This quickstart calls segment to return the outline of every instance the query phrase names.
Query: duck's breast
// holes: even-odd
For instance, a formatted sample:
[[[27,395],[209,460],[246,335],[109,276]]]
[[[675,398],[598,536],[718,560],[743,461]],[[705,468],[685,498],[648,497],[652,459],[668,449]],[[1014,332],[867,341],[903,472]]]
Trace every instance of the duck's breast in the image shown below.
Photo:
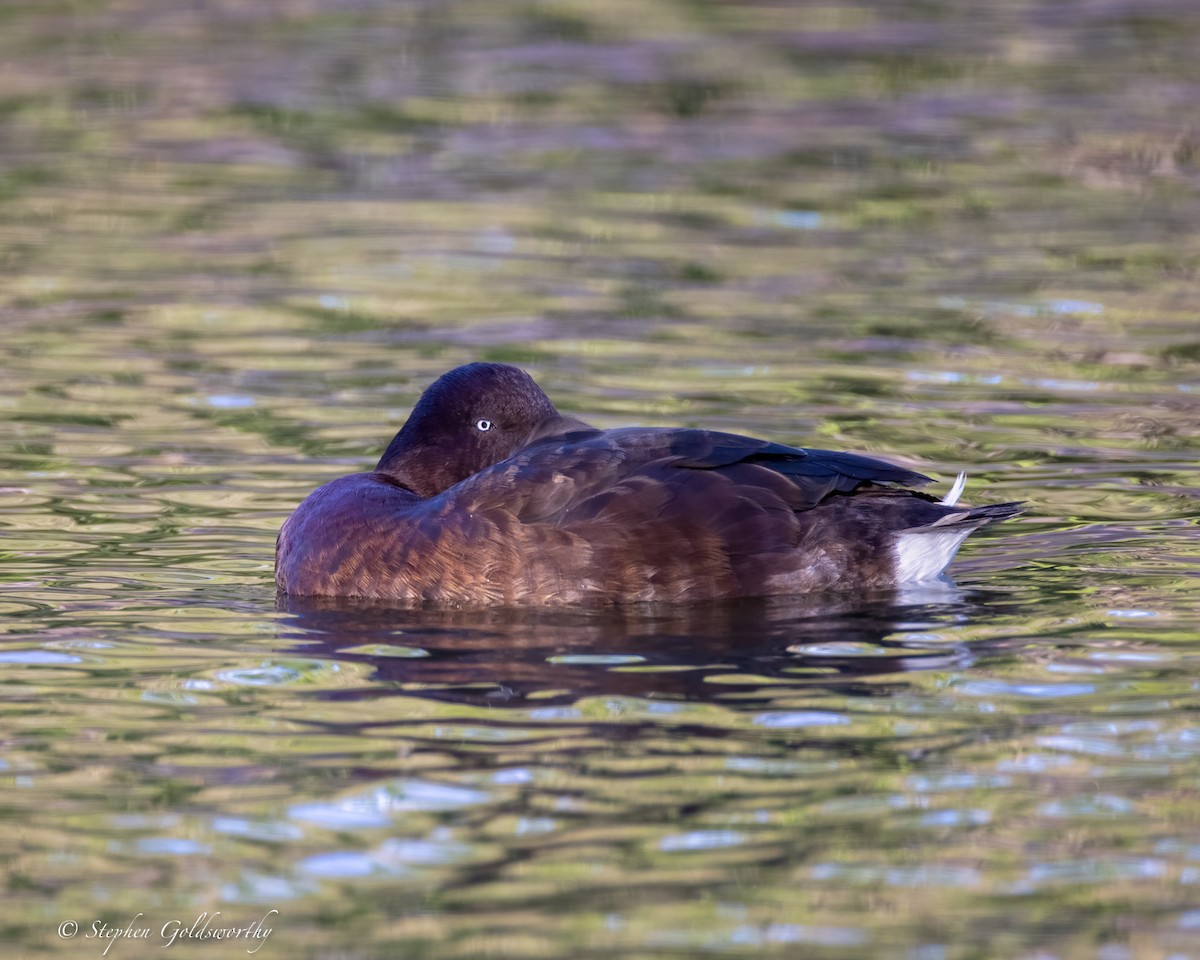
[[[591,567],[589,544],[549,524],[523,523],[510,508],[493,503],[486,510],[455,487],[438,497],[423,500],[379,474],[358,474],[332,481],[311,494],[284,523],[276,544],[276,580],[279,591],[294,595],[363,597],[409,603],[435,602],[479,605],[568,602],[585,598],[581,585]],[[493,475],[492,486],[509,482]]]

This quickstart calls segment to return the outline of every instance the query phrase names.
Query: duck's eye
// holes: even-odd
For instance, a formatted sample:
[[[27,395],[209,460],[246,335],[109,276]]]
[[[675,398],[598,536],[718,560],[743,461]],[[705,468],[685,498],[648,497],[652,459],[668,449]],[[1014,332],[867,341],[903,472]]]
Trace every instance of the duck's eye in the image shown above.
[[[490,420],[482,418],[476,421],[475,426],[480,432],[491,430],[494,424]]]

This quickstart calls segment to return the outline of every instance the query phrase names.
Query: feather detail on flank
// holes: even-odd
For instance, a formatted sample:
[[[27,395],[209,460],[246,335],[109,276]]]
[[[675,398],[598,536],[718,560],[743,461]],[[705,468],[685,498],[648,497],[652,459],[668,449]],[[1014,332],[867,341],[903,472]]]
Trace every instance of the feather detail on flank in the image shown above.
[[[930,524],[898,532],[895,539],[896,581],[901,584],[933,580],[941,576],[963,542],[971,533],[983,526],[1021,513],[1022,503],[1009,503],[979,507],[964,507],[942,517]],[[940,503],[946,506],[956,506],[965,486],[966,474],[960,472],[951,488]]]

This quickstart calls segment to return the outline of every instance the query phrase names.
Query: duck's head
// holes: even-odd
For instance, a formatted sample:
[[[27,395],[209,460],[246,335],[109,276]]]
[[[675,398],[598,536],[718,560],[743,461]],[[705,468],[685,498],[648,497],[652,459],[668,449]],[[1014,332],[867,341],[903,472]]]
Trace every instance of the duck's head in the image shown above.
[[[395,436],[376,468],[422,497],[430,497],[485,468],[503,460],[519,449],[538,425],[558,415],[555,406],[527,373],[510,365],[478,361],[448,371],[425,390],[400,432]]]

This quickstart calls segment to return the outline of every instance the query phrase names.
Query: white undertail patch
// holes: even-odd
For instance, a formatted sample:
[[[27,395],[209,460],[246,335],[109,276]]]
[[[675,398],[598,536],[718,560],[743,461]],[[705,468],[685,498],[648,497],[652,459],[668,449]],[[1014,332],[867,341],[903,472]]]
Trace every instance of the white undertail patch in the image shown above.
[[[896,582],[902,584],[934,580],[942,575],[964,540],[981,524],[976,522],[961,526],[964,514],[949,514],[929,526],[911,531],[899,532],[895,542],[896,565]],[[965,488],[966,474],[960,472],[951,488],[940,502],[947,507],[956,505]]]
[[[971,525],[954,529],[939,530],[928,528],[924,531],[902,532],[897,536],[895,548],[896,556],[896,583],[911,583],[932,580],[940,576],[953,559],[959,547],[977,525]]]

